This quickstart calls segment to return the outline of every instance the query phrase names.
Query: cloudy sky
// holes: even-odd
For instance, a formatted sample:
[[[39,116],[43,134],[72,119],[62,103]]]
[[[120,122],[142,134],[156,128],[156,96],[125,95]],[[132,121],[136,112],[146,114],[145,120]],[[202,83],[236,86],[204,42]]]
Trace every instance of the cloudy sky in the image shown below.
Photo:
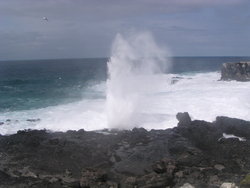
[[[75,58],[90,57],[106,57],[110,55],[110,50],[112,42],[117,33],[126,34],[132,32],[148,31],[152,33],[158,43],[169,48],[174,56],[250,56],[250,0],[0,0],[0,60],[21,59]],[[44,16],[48,18],[48,21],[42,19]]]

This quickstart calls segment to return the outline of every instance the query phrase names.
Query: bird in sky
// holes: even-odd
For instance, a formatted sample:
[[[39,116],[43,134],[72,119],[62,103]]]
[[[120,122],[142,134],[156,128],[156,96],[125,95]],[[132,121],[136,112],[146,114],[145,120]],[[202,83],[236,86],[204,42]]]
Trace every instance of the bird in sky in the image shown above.
[[[47,17],[43,17],[43,20],[48,21],[48,18]]]

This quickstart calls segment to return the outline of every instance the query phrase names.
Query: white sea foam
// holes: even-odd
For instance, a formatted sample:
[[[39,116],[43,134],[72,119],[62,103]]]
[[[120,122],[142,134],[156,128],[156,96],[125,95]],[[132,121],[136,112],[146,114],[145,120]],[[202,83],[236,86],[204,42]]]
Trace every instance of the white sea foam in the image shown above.
[[[144,101],[142,96],[156,90],[157,85],[161,84],[162,79],[155,79],[157,75],[163,72],[171,65],[167,57],[168,57],[167,50],[159,47],[155,42],[152,36],[148,32],[135,35],[131,35],[125,38],[119,34],[117,36],[113,44],[111,57],[108,63],[108,70],[109,76],[107,84],[107,98],[106,109],[108,124],[108,126],[115,128],[131,128],[137,125],[137,120],[140,116],[142,111],[141,106]]]
[[[134,120],[134,125],[140,127],[144,127],[148,129],[163,129],[176,126],[177,122],[175,117],[176,113],[186,111],[190,113],[192,119],[200,119],[208,121],[214,121],[216,116],[226,116],[250,120],[250,103],[249,99],[250,93],[250,82],[222,81],[218,81],[221,73],[215,72],[210,73],[201,73],[185,75],[178,74],[164,75],[159,75],[154,77],[156,83],[159,79],[161,84],[159,84],[151,92],[147,90],[141,97],[141,109],[136,113],[140,114]],[[105,128],[109,128],[107,121],[107,117],[105,107],[106,99],[85,99],[79,102],[34,110],[4,113],[0,113],[0,122],[10,118],[12,121],[0,126],[0,134],[14,134],[17,130],[30,128],[35,129],[49,129],[55,131],[78,130],[78,129],[95,130]],[[99,92],[106,93],[106,83],[101,84],[93,87]],[[171,77],[181,77],[177,83],[171,84]],[[25,120],[34,118],[40,118],[41,122],[28,122]]]
[[[246,138],[242,137],[239,137],[232,134],[229,134],[223,133],[223,136],[217,140],[219,141],[224,138],[224,139],[228,139],[232,138],[237,139],[240,141],[246,141]]]

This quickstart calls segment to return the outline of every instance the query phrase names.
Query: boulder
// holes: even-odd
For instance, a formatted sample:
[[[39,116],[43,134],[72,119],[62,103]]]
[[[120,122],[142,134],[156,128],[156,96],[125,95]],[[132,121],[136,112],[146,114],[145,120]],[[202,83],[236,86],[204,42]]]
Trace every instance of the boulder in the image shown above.
[[[189,112],[182,112],[184,113],[178,112],[180,113],[177,113],[176,117],[178,121],[179,121],[178,126],[186,126],[190,124],[191,123],[191,119],[188,113]]]
[[[221,74],[221,80],[229,80],[246,81],[250,81],[250,62],[239,62],[237,63],[225,63],[222,65]]]

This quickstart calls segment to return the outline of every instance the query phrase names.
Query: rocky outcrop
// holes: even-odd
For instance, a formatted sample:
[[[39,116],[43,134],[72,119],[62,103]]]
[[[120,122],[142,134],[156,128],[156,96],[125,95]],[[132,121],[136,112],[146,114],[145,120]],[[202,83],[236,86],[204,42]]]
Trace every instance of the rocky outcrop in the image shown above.
[[[224,182],[231,182],[231,185],[240,186],[247,186],[249,182],[250,162],[250,122],[226,117],[217,117],[215,122],[207,122],[199,120],[191,120],[188,113],[178,113],[177,118],[179,122],[178,126],[172,129],[162,130],[154,130],[148,131],[142,128],[136,128],[130,131],[102,130],[105,134],[94,132],[88,132],[84,130],[52,133],[45,130],[28,130],[20,131],[16,134],[8,136],[0,136],[0,187],[51,187],[118,188],[128,188],[141,187],[139,188],[168,187],[178,188],[181,187],[212,187],[217,188],[229,185]],[[230,137],[223,137],[223,133],[226,134],[235,135]],[[241,140],[234,137],[244,137],[246,140]]]
[[[229,80],[246,81],[250,81],[250,62],[240,62],[238,63],[225,63],[222,65],[221,74],[221,80]]]

